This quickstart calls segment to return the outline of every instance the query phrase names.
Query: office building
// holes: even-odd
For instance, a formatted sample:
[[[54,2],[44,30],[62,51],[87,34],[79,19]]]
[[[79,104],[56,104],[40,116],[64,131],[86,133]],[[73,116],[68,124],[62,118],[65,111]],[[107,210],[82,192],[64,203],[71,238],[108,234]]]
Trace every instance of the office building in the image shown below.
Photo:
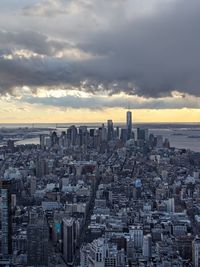
[[[63,256],[65,261],[67,265],[73,265],[75,254],[75,245],[76,235],[75,220],[72,218],[64,218],[63,221]]]
[[[93,242],[88,244],[87,245],[82,247],[80,253],[81,251],[80,257],[81,255],[81,267],[124,267],[126,266],[125,261],[126,263],[125,257],[124,250],[118,250],[117,245],[113,243],[109,243],[106,239],[102,238],[98,238],[98,239],[93,240]]]
[[[50,136],[51,143],[51,147],[55,147],[53,146],[58,145],[59,141],[59,139],[56,132],[54,131],[53,131]]]
[[[105,126],[104,125],[103,123],[102,125],[101,138],[102,141],[106,141],[107,137],[107,130]]]
[[[140,226],[131,226],[129,230],[130,235],[134,241],[134,247],[137,248],[142,248],[143,244],[143,228]]]
[[[36,177],[42,177],[46,175],[47,173],[48,175],[48,166],[46,160],[43,158],[38,158],[36,162]]]
[[[198,237],[196,237],[192,243],[192,250],[193,262],[193,266],[196,267],[200,267],[200,238]]]
[[[128,138],[127,131],[127,129],[123,128],[122,127],[121,132],[120,139],[124,142],[126,142]]]
[[[145,235],[143,238],[143,256],[147,259],[149,260],[151,258],[152,254],[152,238],[150,234],[149,235]]]
[[[1,243],[1,252],[2,256],[6,258],[10,255],[12,254],[12,223],[11,198],[11,180],[2,179],[0,182],[0,192],[1,200],[0,204],[1,220],[1,230],[2,234]]]
[[[108,120],[107,122],[107,126],[108,132],[107,137],[108,141],[113,140],[114,136],[114,132],[113,121],[112,120]]]
[[[40,147],[43,151],[45,147],[45,135],[44,134],[40,134]]]
[[[76,125],[74,125],[70,126],[67,130],[67,138],[69,141],[70,145],[75,146],[78,132],[76,127],[74,126]]]
[[[48,247],[49,231],[47,223],[45,219],[36,215],[31,217],[30,222],[27,228],[27,259],[28,265],[33,266],[47,266],[48,264]]]
[[[162,135],[158,135],[156,138],[156,147],[158,148],[162,148],[163,146],[163,136]]]
[[[126,116],[126,121],[127,135],[127,140],[131,139],[132,137],[132,113],[129,111],[127,111]]]
[[[148,129],[145,129],[137,128],[137,140],[140,141],[147,141],[148,139]]]
[[[176,238],[175,243],[175,249],[180,252],[179,253],[182,258],[186,260],[189,259],[191,260],[192,258],[192,246],[193,236],[191,235],[186,235],[184,236],[180,236]]]

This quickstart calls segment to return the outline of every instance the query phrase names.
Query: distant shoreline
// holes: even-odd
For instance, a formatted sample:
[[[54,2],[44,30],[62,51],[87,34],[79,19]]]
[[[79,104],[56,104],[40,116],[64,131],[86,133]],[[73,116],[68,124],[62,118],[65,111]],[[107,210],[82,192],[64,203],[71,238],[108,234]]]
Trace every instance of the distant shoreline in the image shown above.
[[[40,130],[40,128],[43,132],[45,129],[49,131],[51,127],[52,130],[62,128],[67,128],[71,125],[74,125],[78,127],[84,125],[88,126],[89,127],[99,127],[104,123],[97,122],[95,123],[33,123],[0,123],[0,130],[5,129],[21,129],[19,128],[26,129],[24,128],[31,129]],[[141,127],[151,128],[155,129],[160,128],[165,129],[169,128],[170,129],[190,128],[200,128],[200,122],[198,123],[192,123],[188,122],[184,123],[157,123],[134,123],[133,121],[133,126],[134,128]],[[114,126],[124,127],[126,123],[122,122],[114,122]],[[104,122],[105,126],[108,122]]]

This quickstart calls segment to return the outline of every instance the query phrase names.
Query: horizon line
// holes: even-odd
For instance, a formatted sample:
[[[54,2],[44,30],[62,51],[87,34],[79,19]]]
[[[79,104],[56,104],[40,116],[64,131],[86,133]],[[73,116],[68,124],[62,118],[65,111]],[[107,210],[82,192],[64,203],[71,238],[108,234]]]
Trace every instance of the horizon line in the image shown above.
[[[103,122],[102,121],[98,122],[99,121],[95,122],[0,122],[0,125],[3,124],[7,125],[12,124],[28,124],[32,125],[37,124],[53,124],[57,125],[62,124],[96,124],[103,124],[107,123],[107,120]],[[183,122],[162,122],[164,121],[156,122],[134,122],[134,121],[131,123],[136,124],[200,124],[200,120],[199,122],[191,122],[187,121]],[[119,122],[115,122],[113,119],[113,123],[124,124],[126,124],[126,121]]]

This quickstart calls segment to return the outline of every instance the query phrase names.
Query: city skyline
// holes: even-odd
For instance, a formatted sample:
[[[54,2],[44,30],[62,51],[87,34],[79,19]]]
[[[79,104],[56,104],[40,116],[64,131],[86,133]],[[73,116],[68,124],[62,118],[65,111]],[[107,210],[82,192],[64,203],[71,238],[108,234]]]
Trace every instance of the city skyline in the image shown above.
[[[165,126],[161,125],[153,129],[144,124],[136,125],[131,112],[127,111],[124,115],[126,122],[122,125],[115,124],[112,118],[108,118],[107,123],[100,125],[71,125],[60,127],[1,127],[0,158],[0,265],[12,267],[19,266],[52,267],[56,266],[65,267],[69,266],[80,267],[139,267],[150,266],[161,267],[165,266],[194,267],[200,267],[200,156],[198,144],[200,130],[199,125],[179,125]],[[194,140],[194,149],[188,147]],[[36,136],[39,142],[33,143]],[[183,143],[174,143],[175,139]],[[16,141],[21,139],[21,144]]]
[[[175,0],[150,0],[146,1],[130,0],[123,1],[119,0],[100,1],[94,0],[38,0],[22,1],[13,0],[9,1],[1,0],[0,8],[0,123],[79,122],[104,122],[111,116],[115,122],[122,122],[124,111],[128,105],[134,113],[134,122],[200,122],[199,65],[199,49],[200,37],[198,33],[200,3],[196,0],[187,1]]]
[[[0,267],[173,267],[200,267],[200,87],[200,0],[0,0]]]

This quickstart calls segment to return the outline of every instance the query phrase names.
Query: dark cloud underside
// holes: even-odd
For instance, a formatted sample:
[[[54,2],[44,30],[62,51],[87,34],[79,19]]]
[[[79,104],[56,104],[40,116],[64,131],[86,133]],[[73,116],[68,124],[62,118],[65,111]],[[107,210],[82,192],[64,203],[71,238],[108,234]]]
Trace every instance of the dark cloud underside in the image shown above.
[[[172,91],[176,90],[191,95],[200,96],[200,33],[199,29],[200,21],[200,0],[183,1],[179,0],[163,1],[144,0],[149,8],[146,12],[142,13],[138,0],[132,0],[132,5],[129,0],[123,1],[102,1],[98,8],[98,0],[74,0],[72,7],[72,1],[51,1],[38,1],[36,5],[23,7],[19,19],[24,19],[30,24],[18,26],[11,31],[0,31],[0,87],[1,93],[12,92],[13,88],[25,85],[31,87],[50,86],[70,88],[74,86],[81,88],[80,84],[84,81],[88,81],[84,89],[90,91],[106,90],[110,93],[124,92],[128,94],[134,94],[148,98],[156,98],[170,96]],[[79,60],[69,57],[65,53],[71,49],[75,49],[80,53],[85,53],[92,56]],[[29,58],[17,56],[15,52],[22,49],[38,54]],[[52,22],[53,29],[57,27],[58,31],[52,31],[49,26]],[[89,14],[91,14],[94,24],[89,23]],[[77,20],[84,23],[77,28]],[[38,20],[41,24],[41,31],[38,30]],[[11,54],[13,58],[9,59],[4,56]],[[49,2],[50,6],[44,6]],[[60,51],[61,56],[57,57]],[[55,23],[57,17],[58,24]]]

